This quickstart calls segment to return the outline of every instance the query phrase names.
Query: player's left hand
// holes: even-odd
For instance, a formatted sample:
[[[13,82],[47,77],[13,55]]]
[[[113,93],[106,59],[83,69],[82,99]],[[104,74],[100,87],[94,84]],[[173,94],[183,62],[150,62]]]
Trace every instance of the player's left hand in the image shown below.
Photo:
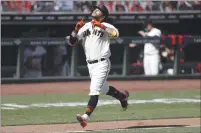
[[[98,21],[94,19],[91,21],[91,22],[93,26],[95,26],[99,27],[103,29],[105,29],[105,26]]]

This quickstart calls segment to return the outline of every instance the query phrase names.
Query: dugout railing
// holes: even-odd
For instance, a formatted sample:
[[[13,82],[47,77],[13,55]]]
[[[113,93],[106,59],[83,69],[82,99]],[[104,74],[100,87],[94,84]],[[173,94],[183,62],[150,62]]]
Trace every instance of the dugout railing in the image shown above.
[[[141,79],[139,80],[146,79],[176,79],[180,78],[197,79],[201,78],[201,74],[186,74],[184,75],[179,73],[179,69],[180,65],[179,58],[180,55],[179,48],[183,48],[185,46],[190,43],[201,43],[201,36],[187,36],[175,35],[172,35],[168,36],[162,36],[161,38],[157,37],[148,37],[144,38],[140,37],[120,37],[116,39],[111,40],[111,45],[115,44],[116,45],[124,45],[124,49],[122,50],[123,54],[122,73],[122,75],[111,76],[109,75],[108,79],[116,80],[121,79],[121,80],[136,79],[134,80]],[[142,45],[147,42],[165,44],[174,46],[176,53],[175,51],[174,70],[174,75],[160,75],[155,76],[133,75],[128,75],[129,64],[128,60],[129,56],[129,47],[128,45],[130,42]],[[72,81],[89,80],[89,76],[76,76],[77,62],[78,57],[77,54],[78,45],[74,46],[72,49],[71,61],[70,66],[70,74],[69,76],[61,77],[62,76],[56,77],[50,76],[38,78],[23,78],[24,56],[24,49],[25,45],[67,45],[68,40],[64,38],[2,38],[1,42],[1,46],[11,46],[18,45],[18,55],[16,71],[16,77],[14,78],[3,78],[1,79],[2,83],[10,83],[37,82],[68,81]]]

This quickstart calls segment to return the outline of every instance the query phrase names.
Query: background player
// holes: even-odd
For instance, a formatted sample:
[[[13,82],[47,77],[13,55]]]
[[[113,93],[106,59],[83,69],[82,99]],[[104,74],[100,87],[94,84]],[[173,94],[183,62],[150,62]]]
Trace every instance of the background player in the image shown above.
[[[159,50],[159,44],[147,43],[145,43],[144,50],[144,61],[143,59],[144,69],[145,75],[157,75],[159,72],[160,59]],[[149,37],[156,37],[154,36],[160,37],[161,35],[161,31],[158,29],[154,27],[153,26],[153,25],[152,21],[146,21],[144,24],[146,28],[145,27],[145,31],[140,31],[138,32],[141,36],[146,37],[146,36]]]
[[[76,24],[75,29],[70,36],[70,45],[74,45],[79,41],[82,43],[86,57],[87,64],[91,80],[90,89],[90,98],[84,115],[77,114],[77,119],[80,123],[83,128],[87,125],[87,121],[97,105],[99,97],[100,94],[104,94],[109,95],[119,100],[124,111],[125,109],[126,111],[128,104],[127,102],[129,94],[127,91],[122,92],[118,91],[115,87],[109,86],[106,80],[110,70],[111,64],[109,58],[111,54],[109,44],[110,46],[110,38],[114,38],[119,36],[119,33],[117,29],[112,25],[103,21],[107,20],[108,14],[109,16],[108,9],[104,6],[96,6],[94,11],[93,11],[91,15],[93,19],[92,20],[92,21],[85,24],[83,19]]]

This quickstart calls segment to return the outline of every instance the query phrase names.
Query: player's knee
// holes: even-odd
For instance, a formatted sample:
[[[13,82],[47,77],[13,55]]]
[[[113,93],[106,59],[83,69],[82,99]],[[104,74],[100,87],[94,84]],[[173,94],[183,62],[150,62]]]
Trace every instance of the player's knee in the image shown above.
[[[90,91],[89,95],[92,96],[96,95],[100,95],[100,92],[98,91]]]

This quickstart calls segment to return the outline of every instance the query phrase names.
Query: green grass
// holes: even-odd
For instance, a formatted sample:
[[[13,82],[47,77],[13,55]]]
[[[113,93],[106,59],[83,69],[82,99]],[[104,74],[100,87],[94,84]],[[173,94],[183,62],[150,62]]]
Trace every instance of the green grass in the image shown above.
[[[12,103],[23,104],[40,103],[60,102],[65,102],[88,101],[89,96],[88,95],[87,93],[76,93],[71,94],[49,94],[31,95],[16,95],[2,96],[1,102],[4,103]],[[200,95],[200,90],[186,91],[180,90],[182,91],[175,90],[177,91],[155,91],[137,92],[133,92],[130,94],[130,98],[133,99],[141,99],[145,100],[157,98],[195,98],[199,99]],[[101,95],[100,99],[114,99],[108,96],[102,95]]]
[[[122,111],[120,105],[109,105],[97,107],[91,118],[90,122],[99,121],[106,121],[123,120],[146,119],[174,118],[183,117],[200,117],[200,103],[176,103],[172,104],[150,103],[145,104],[137,104],[129,105],[129,109],[125,112]],[[79,107],[55,107],[41,108],[37,107],[33,108],[12,110],[1,110],[2,120],[2,126],[11,125],[15,125],[38,124],[63,123],[69,123],[76,122],[75,117],[76,113],[84,113],[85,107]],[[41,103],[72,102],[88,102],[88,96],[85,92],[85,94],[54,94],[36,95],[24,96],[20,95],[12,96],[2,96],[2,103],[9,103],[26,104],[37,103]],[[200,93],[197,89],[192,91],[164,91],[142,92],[134,92],[130,94],[130,99],[138,99],[146,100],[144,99],[165,98],[188,98],[199,99],[198,97]],[[113,99],[107,96],[101,96],[100,100],[105,99]]]
[[[199,133],[201,132],[200,127],[177,127],[175,128],[168,128],[152,129],[141,129],[137,128],[126,130],[114,130],[98,131],[92,131],[88,133]]]

